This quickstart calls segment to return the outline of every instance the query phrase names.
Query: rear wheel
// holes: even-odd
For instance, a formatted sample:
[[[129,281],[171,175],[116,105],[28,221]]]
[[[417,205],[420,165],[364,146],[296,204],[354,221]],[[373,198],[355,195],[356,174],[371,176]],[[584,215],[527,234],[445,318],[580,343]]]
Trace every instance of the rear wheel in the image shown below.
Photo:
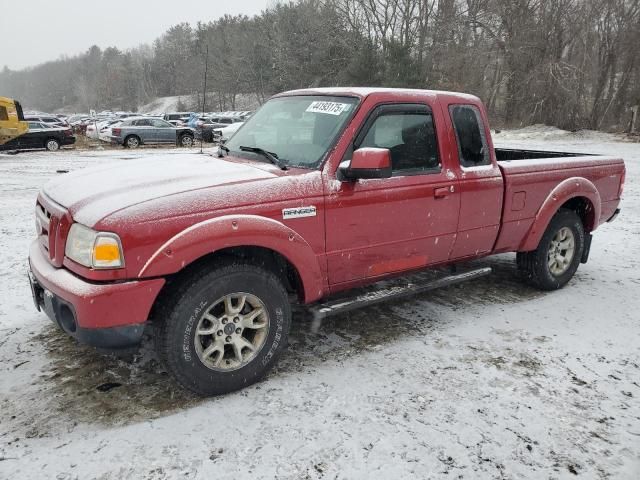
[[[561,209],[552,219],[536,250],[529,252],[517,252],[517,267],[524,273],[528,281],[534,286],[543,290],[554,290],[563,287],[574,275],[579,265],[584,248],[585,238],[584,228],[580,217],[572,210]]]
[[[190,147],[192,146],[194,141],[194,137],[190,135],[186,134],[180,137],[179,145],[183,147]]]
[[[157,348],[169,371],[180,384],[200,395],[213,395],[227,393],[247,386],[257,381],[274,365],[277,357],[285,346],[290,324],[291,313],[286,291],[278,277],[267,270],[240,261],[228,260],[213,271],[202,270],[186,277],[166,300],[159,313],[164,317],[157,333]]]
[[[59,150],[60,146],[60,144],[58,140],[51,138],[46,140],[45,144],[45,148],[49,151],[55,151]]]
[[[139,138],[135,135],[131,135],[126,138],[124,143],[125,147],[134,149],[139,147],[140,143],[141,143]]]

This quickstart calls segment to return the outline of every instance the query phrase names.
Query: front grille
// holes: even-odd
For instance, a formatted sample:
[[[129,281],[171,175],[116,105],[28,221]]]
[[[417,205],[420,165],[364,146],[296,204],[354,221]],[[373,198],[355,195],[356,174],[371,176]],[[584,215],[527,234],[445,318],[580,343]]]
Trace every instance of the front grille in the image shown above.
[[[50,243],[49,235],[51,224],[51,219],[52,215],[39,201],[36,205],[36,231],[41,244],[44,248],[49,253],[50,249],[49,241]]]
[[[64,245],[71,221],[67,210],[50,201],[42,194],[37,201],[35,214],[36,218],[36,231],[40,245],[50,262],[57,267],[61,267],[64,257]]]

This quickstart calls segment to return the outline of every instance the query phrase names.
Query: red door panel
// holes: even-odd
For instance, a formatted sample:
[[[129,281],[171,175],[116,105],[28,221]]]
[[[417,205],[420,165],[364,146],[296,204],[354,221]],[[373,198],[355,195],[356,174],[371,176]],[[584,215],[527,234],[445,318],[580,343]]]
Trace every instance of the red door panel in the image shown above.
[[[491,166],[482,170],[483,166],[476,169],[463,169],[459,182],[460,194],[460,212],[457,238],[451,255],[452,259],[485,253],[491,251],[497,237],[501,219],[503,195],[503,182],[499,167]]]
[[[327,260],[330,285],[382,276],[394,272],[420,268],[430,264],[447,261],[452,247],[458,222],[459,196],[455,182],[442,174],[430,174],[351,182],[331,181],[326,207]],[[445,189],[449,194],[434,195],[437,189]]]
[[[457,237],[451,255],[451,260],[483,254],[492,251],[500,228],[504,190],[502,174],[497,164],[490,134],[486,128],[487,122],[486,115],[481,105],[453,103],[443,107],[453,154],[457,160],[456,170],[459,181],[460,197],[460,211]]]

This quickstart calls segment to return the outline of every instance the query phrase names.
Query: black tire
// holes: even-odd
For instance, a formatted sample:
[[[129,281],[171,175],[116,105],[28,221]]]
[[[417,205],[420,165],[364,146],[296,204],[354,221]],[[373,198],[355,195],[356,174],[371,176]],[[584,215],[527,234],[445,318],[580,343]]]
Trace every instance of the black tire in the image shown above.
[[[125,138],[123,146],[124,145],[125,148],[130,148],[134,149],[139,147],[141,143],[142,143],[140,138],[138,136],[134,135],[130,135]]]
[[[186,134],[182,134],[179,140],[179,146],[184,147],[192,147],[194,142],[194,138],[193,135]]]
[[[156,348],[167,369],[182,386],[202,396],[225,394],[255,383],[275,364],[277,358],[286,345],[291,319],[291,311],[286,290],[277,276],[272,272],[236,259],[225,259],[214,269],[200,269],[181,278],[158,308],[157,316],[161,324],[156,330]],[[196,328],[204,315],[217,305],[219,299],[238,292],[253,295],[265,305],[268,328],[262,344],[254,353],[249,352],[250,360],[231,370],[223,371],[213,369],[205,364],[196,348]],[[234,355],[232,347],[229,355]],[[226,346],[223,355],[227,354]]]
[[[45,140],[44,145],[45,149],[49,151],[56,151],[60,149],[60,143],[57,139],[53,138],[47,138],[49,139]]]
[[[518,252],[516,260],[518,268],[524,275],[527,281],[535,287],[547,291],[562,288],[574,275],[580,263],[585,243],[585,233],[583,223],[574,210],[560,209],[552,219],[542,237],[536,250],[529,252]],[[573,255],[566,269],[562,273],[554,274],[550,267],[550,249],[555,236],[564,228],[568,228],[572,232],[574,243]]]

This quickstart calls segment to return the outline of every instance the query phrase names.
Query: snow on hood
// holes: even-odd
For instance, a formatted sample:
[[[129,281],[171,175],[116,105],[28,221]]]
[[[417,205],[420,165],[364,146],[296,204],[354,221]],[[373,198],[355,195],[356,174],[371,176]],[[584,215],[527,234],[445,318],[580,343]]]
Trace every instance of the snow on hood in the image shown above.
[[[45,185],[44,194],[70,211],[75,221],[91,227],[106,216],[122,209],[161,197],[204,188],[234,183],[248,182],[276,177],[276,175],[255,166],[242,163],[236,163],[208,155],[190,154],[163,154],[148,159],[88,168],[59,176]]]

